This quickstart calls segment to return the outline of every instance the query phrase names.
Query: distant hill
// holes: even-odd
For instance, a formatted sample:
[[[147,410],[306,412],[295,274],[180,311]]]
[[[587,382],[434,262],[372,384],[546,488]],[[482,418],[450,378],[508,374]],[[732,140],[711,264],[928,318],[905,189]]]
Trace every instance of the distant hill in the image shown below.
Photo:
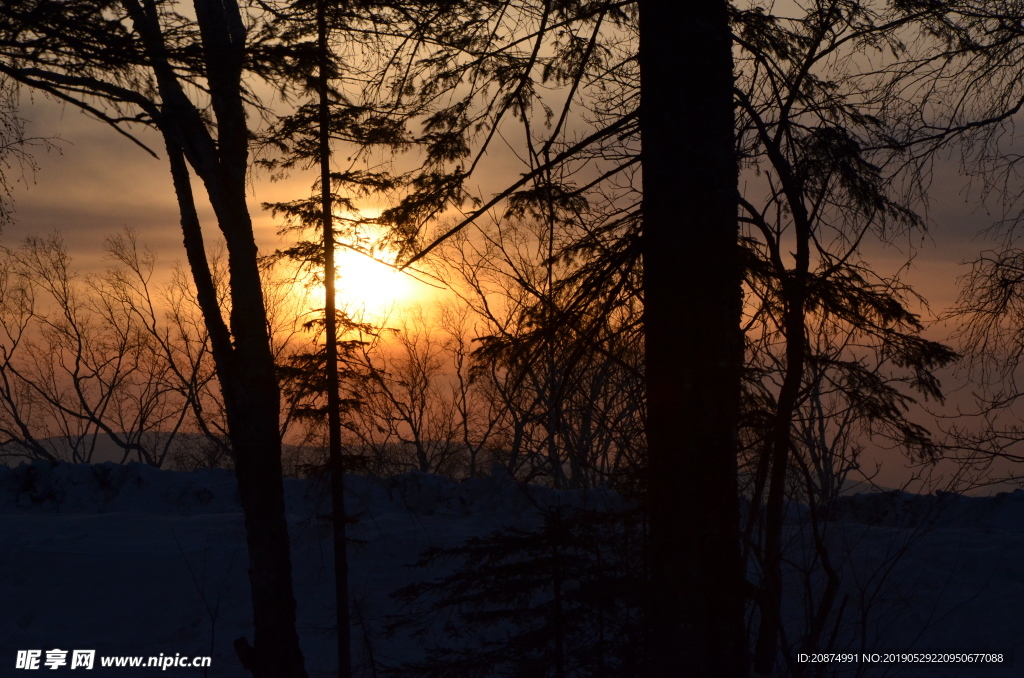
[[[88,436],[78,442],[79,455],[87,455],[88,463],[95,463],[140,461],[138,453],[132,451],[125,460],[125,452],[106,432]],[[212,444],[205,435],[194,433],[176,433],[170,443],[168,458],[173,457],[175,452],[202,449]],[[52,455],[63,461],[72,461],[74,457],[75,441],[69,437],[48,437],[36,441]],[[0,462],[15,466],[22,461],[29,461],[34,457],[33,453],[15,442],[0,446]],[[135,435],[136,440],[152,453],[159,454],[169,442],[169,434],[162,432],[149,432]]]

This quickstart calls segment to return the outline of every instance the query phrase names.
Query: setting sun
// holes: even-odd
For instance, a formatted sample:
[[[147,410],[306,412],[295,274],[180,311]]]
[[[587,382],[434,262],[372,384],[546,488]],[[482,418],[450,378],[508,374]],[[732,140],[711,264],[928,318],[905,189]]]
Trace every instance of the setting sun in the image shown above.
[[[408,275],[362,253],[341,246],[336,253],[338,305],[356,319],[367,321],[380,320],[389,315],[396,307],[412,302],[419,291],[420,284]]]
[[[358,322],[381,324],[391,319],[407,305],[424,301],[429,295],[431,286],[413,274],[397,270],[393,265],[395,254],[385,249],[380,249],[373,238],[362,239],[359,249],[340,243],[335,252],[337,303],[339,309]],[[308,275],[297,281],[312,308],[322,308],[324,304],[324,289],[321,277],[315,283]]]

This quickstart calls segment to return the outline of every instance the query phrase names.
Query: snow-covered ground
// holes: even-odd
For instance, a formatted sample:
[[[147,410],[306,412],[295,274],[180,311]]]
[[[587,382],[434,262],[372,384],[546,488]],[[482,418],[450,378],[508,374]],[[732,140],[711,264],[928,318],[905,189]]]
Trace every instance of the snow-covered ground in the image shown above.
[[[95,669],[84,674],[98,676],[242,676],[231,642],[247,632],[250,613],[243,528],[233,476],[224,470],[177,474],[140,465],[35,465],[0,470],[0,676],[32,675],[37,672],[14,669],[17,650],[95,649],[98,656],[213,655],[210,669]],[[990,651],[1014,652],[1015,665],[929,665],[877,667],[864,675],[1000,677],[1024,675],[1024,492],[987,498],[890,494],[842,498],[832,515],[842,517],[829,532],[829,549],[841,560],[843,612],[839,646],[861,652],[861,619],[868,620],[864,651]],[[616,496],[604,491],[561,492],[535,487],[523,488],[500,473],[459,483],[418,473],[387,479],[348,477],[348,509],[358,520],[350,530],[355,652],[367,676],[371,656],[380,667],[419,657],[420,647],[444,638],[387,637],[382,631],[388,616],[401,610],[388,594],[406,584],[440,574],[409,567],[427,546],[452,546],[504,526],[537,524],[540,508],[561,504],[605,509],[616,505]],[[312,676],[328,677],[334,657],[332,558],[324,488],[311,481],[286,480],[301,638]],[[788,530],[791,559],[798,564],[810,547],[799,510]],[[67,665],[46,675],[78,675]],[[789,583],[795,592],[802,584],[791,569]]]

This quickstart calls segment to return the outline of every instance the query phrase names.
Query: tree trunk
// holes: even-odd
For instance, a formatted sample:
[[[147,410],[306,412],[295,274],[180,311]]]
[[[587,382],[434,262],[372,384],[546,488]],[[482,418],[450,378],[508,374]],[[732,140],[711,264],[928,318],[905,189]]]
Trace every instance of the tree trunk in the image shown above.
[[[316,0],[318,58],[318,136],[322,233],[324,262],[325,300],[325,347],[328,419],[329,457],[333,519],[332,526],[334,560],[338,678],[350,678],[352,674],[351,659],[351,628],[349,602],[346,527],[346,513],[344,499],[344,480],[345,468],[341,436],[338,340],[335,273],[335,248],[330,167],[330,107],[329,96],[330,54],[328,45],[327,0]]]
[[[770,466],[769,486],[765,509],[765,532],[760,623],[754,653],[754,672],[769,677],[774,671],[781,625],[782,581],[782,532],[784,517],[787,471],[792,444],[792,426],[796,413],[807,360],[806,310],[812,229],[810,218],[803,199],[803,191],[789,164],[777,149],[768,148],[785,191],[795,227],[796,247],[793,271],[779,271],[785,304],[784,321],[786,344],[786,368],[774,418],[771,438],[761,463]]]
[[[749,675],[743,618],[744,574],[740,552],[737,483],[738,429],[742,357],[741,298],[737,210],[738,167],[735,152],[733,105],[733,68],[727,4],[724,0],[694,0],[686,4],[682,25],[677,4],[657,0],[642,0],[640,12],[641,123],[643,175],[643,248],[649,464],[650,562],[653,589],[649,611],[651,630],[650,676],[730,678]]]
[[[790,451],[792,444],[791,429],[803,376],[806,354],[804,311],[804,281],[802,273],[798,271],[795,279],[784,283],[787,293],[786,326],[787,358],[785,375],[776,410],[770,443],[764,453],[767,458],[762,463],[770,462],[769,486],[765,510],[765,536],[760,623],[754,653],[754,670],[758,675],[771,676],[774,672],[781,621],[782,581],[782,531],[784,520],[787,471]]]
[[[303,678],[307,676],[295,626],[296,614],[281,467],[280,394],[268,331],[256,246],[245,193],[248,164],[248,133],[242,96],[241,76],[245,45],[245,30],[237,3],[195,0],[212,107],[217,121],[215,140],[164,61],[158,19],[133,0],[124,1],[153,62],[163,106],[157,122],[167,144],[181,216],[186,249],[208,330],[223,396],[247,538],[254,633],[252,646],[243,637],[234,641],[241,663],[256,678]],[[228,247],[230,309],[229,339],[219,309],[211,307],[215,298],[190,184],[181,157],[185,157],[203,183]]]
[[[280,437],[278,429],[279,392],[265,324],[235,322],[234,312],[230,333],[220,314],[187,171],[180,149],[170,141],[166,142],[180,211],[185,247],[211,344],[224,399],[246,529],[255,635],[252,647],[243,637],[234,642],[242,664],[257,678],[305,678],[306,673],[295,627],[295,610],[282,478]],[[250,270],[248,276],[242,275],[236,258],[230,283],[232,304],[254,305],[263,305],[258,271]],[[251,335],[257,328],[263,337]]]

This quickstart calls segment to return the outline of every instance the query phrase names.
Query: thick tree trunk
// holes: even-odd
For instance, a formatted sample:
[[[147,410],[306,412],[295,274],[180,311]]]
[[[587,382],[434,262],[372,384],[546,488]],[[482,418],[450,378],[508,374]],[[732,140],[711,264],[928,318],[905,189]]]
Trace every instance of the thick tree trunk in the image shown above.
[[[167,145],[181,217],[186,252],[197,289],[197,296],[211,339],[211,344],[224,399],[246,529],[255,635],[252,647],[242,638],[235,642],[242,664],[257,678],[304,678],[306,673],[295,627],[295,610],[282,478],[278,387],[265,322],[251,322],[249,318],[233,313],[230,332],[222,319],[207,261],[202,235],[185,164],[179,148],[169,141]],[[256,265],[246,266],[236,244],[232,265],[230,288],[233,308],[263,308],[262,293]],[[235,206],[235,228],[240,231],[248,221],[247,209],[242,217],[244,191],[241,206]],[[228,202],[223,195],[217,202]],[[254,241],[250,253],[255,253]]]
[[[239,638],[235,645],[244,666],[257,678],[302,678],[306,676],[295,626],[295,603],[292,587],[290,556],[282,480],[280,436],[278,431],[279,393],[265,323],[233,323],[230,332],[221,317],[185,162],[180,149],[168,140],[167,147],[181,218],[185,247],[211,344],[224,399],[245,522],[250,565],[249,570],[255,631],[254,646]],[[263,307],[258,271],[235,275],[232,270],[231,300],[252,306],[254,294],[259,294],[258,306]],[[257,328],[263,337],[252,335]]]
[[[246,198],[246,179],[248,167],[248,131],[242,97],[241,74],[245,45],[245,30],[237,3],[195,0],[212,106],[217,122],[215,139],[164,60],[158,19],[133,0],[124,0],[151,57],[158,79],[163,107],[157,123],[166,140],[181,216],[185,245],[211,342],[223,396],[246,530],[254,630],[252,646],[244,637],[234,641],[241,663],[256,678],[307,678],[295,624],[296,614],[281,466],[280,397],[274,359],[271,351],[255,240]],[[230,320],[226,327],[215,299],[200,227],[183,158],[188,161],[204,185],[228,249]]]
[[[248,212],[244,203],[244,181],[232,195],[220,196],[229,208],[224,216],[218,213],[218,223],[231,225],[231,235],[226,230],[230,277],[229,286],[232,308],[230,325],[234,344],[231,373],[220,376],[245,523],[250,564],[249,571],[254,617],[254,639],[251,660],[246,667],[257,678],[306,678],[295,625],[295,608],[281,464],[280,413],[279,391],[274,360],[270,348],[255,244]]]
[[[725,0],[691,0],[683,8],[663,0],[642,0],[640,10],[641,122],[643,174],[643,247],[649,464],[650,557],[653,591],[649,617],[652,635],[650,676],[730,678],[749,675],[743,618],[744,574],[740,552],[737,483],[737,460],[742,338],[740,328],[741,298],[737,211],[738,171],[734,145],[733,80],[730,31]]]
[[[257,678],[304,678],[306,673],[295,627],[295,607],[281,465],[280,400],[276,369],[270,346],[255,242],[245,198],[245,173],[223,168],[220,176],[235,180],[207,182],[207,188],[227,243],[231,308],[230,325],[233,344],[229,371],[219,373],[245,523],[250,564],[249,570],[254,618],[254,643],[246,667]]]

